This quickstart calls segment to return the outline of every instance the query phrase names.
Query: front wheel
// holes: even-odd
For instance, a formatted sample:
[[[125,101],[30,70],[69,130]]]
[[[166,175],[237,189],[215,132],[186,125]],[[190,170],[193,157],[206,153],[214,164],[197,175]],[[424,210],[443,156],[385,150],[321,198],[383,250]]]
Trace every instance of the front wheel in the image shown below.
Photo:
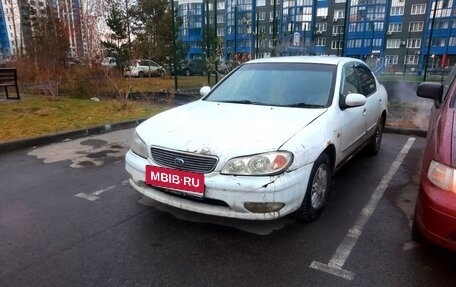
[[[381,145],[382,138],[385,124],[385,121],[383,117],[380,117],[380,118],[376,126],[376,129],[374,134],[370,141],[366,147],[367,150],[370,155],[375,155],[379,152]]]
[[[423,234],[419,225],[417,218],[417,211],[415,207],[414,217],[413,215],[412,232],[412,240],[416,242],[422,242],[423,240]]]
[[[331,171],[329,158],[326,153],[322,153],[315,162],[312,168],[304,199],[301,206],[291,215],[301,221],[311,222],[317,219],[320,215],[326,203],[330,187]]]

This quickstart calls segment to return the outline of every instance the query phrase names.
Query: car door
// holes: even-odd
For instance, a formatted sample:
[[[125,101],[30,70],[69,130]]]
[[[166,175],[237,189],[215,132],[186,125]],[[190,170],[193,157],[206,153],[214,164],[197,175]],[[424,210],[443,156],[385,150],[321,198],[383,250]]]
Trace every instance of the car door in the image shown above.
[[[159,75],[159,71],[158,69],[159,65],[155,62],[154,61],[150,61],[150,74],[153,75]]]
[[[383,100],[380,94],[377,90],[377,83],[374,76],[368,66],[362,63],[355,63],[355,70],[360,86],[360,93],[366,97],[366,102],[364,106],[364,114],[366,122],[366,134],[369,138],[374,132],[382,111]]]
[[[341,160],[346,158],[352,154],[361,144],[365,138],[366,128],[366,123],[364,114],[365,106],[351,107],[345,106],[345,97],[350,93],[361,93],[361,89],[356,75],[354,62],[349,62],[343,66],[342,70],[339,97],[339,103],[340,113],[339,120],[341,127],[341,135],[340,150]]]

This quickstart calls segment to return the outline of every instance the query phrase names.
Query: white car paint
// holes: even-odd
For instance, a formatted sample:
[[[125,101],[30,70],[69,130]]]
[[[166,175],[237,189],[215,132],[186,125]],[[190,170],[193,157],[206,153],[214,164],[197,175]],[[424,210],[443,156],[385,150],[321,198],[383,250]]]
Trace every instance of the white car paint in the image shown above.
[[[134,189],[152,199],[175,207],[206,214],[235,218],[265,220],[277,218],[291,213],[299,208],[303,202],[314,163],[323,151],[330,149],[336,154],[332,160],[332,171],[336,169],[374,135],[376,125],[382,115],[386,117],[386,91],[375,78],[376,92],[366,97],[359,94],[351,94],[346,97],[355,106],[342,108],[339,104],[339,96],[343,86],[343,77],[342,66],[363,63],[349,58],[325,57],[284,57],[251,61],[246,64],[278,63],[284,65],[299,63],[314,63],[337,66],[334,81],[332,99],[328,106],[319,108],[307,108],[249,104],[229,103],[202,99],[186,105],[166,111],[147,120],[136,128],[136,132],[146,145],[148,154],[146,159],[137,155],[131,149],[126,156],[126,169],[130,176],[130,182]],[[145,165],[160,166],[152,159],[150,147],[158,147],[182,152],[217,156],[218,162],[213,172],[205,174],[205,198],[223,201],[227,206],[214,205],[191,200],[166,193],[145,184]],[[227,161],[236,157],[262,153],[271,151],[287,151],[293,153],[293,162],[283,173],[271,176],[245,176],[225,175],[220,173]],[[280,202],[285,205],[278,211],[260,213],[249,211],[245,206],[245,202],[264,203]],[[204,94],[208,92],[210,97],[214,90],[221,89],[225,83],[221,82],[210,91],[203,89]],[[232,77],[239,71],[235,71],[227,77]]]

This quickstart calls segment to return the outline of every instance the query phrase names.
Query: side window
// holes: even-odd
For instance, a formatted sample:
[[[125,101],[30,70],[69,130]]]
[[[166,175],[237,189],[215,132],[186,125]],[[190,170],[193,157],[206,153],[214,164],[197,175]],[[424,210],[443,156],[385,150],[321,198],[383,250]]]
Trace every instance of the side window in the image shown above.
[[[342,76],[342,80],[340,94],[340,101],[339,103],[341,107],[345,107],[345,98],[348,94],[353,93],[361,93],[361,92],[358,81],[353,64],[354,63],[348,63],[350,64],[346,64],[343,68]]]
[[[370,69],[364,65],[358,64],[355,68],[361,87],[361,94],[362,94],[367,97],[373,93],[377,90],[375,78],[372,73]]]
[[[451,70],[446,79],[443,85],[444,85],[444,87],[442,95],[442,102],[444,102],[450,89],[450,87],[456,83],[455,78],[456,80],[456,66],[454,66]]]

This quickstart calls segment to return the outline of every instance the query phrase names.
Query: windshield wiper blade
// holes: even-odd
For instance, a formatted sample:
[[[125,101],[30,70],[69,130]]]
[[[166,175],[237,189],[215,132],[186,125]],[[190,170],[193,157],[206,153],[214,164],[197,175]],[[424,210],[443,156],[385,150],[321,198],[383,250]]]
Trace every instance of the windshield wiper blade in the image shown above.
[[[300,102],[302,103],[290,104],[292,105],[286,105],[289,107],[294,107],[311,108],[324,108],[324,105],[309,104],[304,102]]]
[[[221,102],[226,103],[230,103],[247,104],[263,104],[258,102],[253,102],[249,100],[228,100],[226,101],[219,101]]]

